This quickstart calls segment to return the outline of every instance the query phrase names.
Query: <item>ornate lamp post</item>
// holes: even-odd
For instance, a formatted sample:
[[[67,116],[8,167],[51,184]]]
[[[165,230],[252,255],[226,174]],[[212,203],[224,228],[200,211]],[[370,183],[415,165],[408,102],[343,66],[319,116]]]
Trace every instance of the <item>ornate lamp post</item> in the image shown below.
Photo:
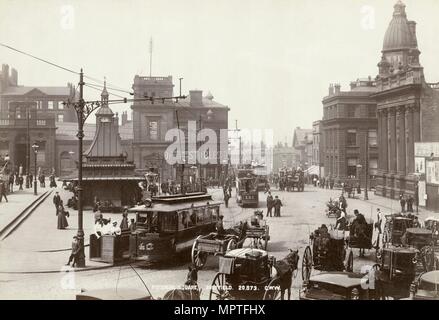
[[[39,146],[35,143],[32,145],[32,149],[34,153],[34,195],[37,195],[37,155]]]

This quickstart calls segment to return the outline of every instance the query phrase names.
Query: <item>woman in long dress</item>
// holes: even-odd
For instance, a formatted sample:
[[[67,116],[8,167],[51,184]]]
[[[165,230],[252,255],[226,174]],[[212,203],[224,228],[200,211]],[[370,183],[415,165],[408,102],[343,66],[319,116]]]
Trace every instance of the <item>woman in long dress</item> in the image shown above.
[[[65,229],[67,226],[68,228],[68,223],[66,215],[66,211],[64,209],[62,202],[61,202],[58,207],[57,213],[58,219],[57,228],[60,229]]]

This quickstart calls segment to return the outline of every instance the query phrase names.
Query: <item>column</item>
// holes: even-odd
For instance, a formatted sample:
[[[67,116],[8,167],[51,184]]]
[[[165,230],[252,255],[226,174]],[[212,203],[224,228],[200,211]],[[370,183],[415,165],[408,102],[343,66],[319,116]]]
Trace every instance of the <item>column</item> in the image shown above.
[[[397,150],[397,170],[398,174],[405,176],[406,174],[406,153],[405,130],[405,105],[397,108]]]
[[[382,139],[382,143],[380,147],[381,150],[382,148],[383,164],[383,171],[387,173],[388,173],[389,169],[388,162],[388,151],[389,153],[388,146],[388,114],[387,110],[382,110],[382,131],[380,135],[381,135]]]
[[[419,103],[417,103],[414,105],[413,114],[413,138],[414,142],[420,142],[421,140],[420,131],[421,127],[420,118],[420,108]]]
[[[396,116],[394,107],[389,109],[388,118],[388,147],[389,151],[388,155],[389,171],[391,173],[396,173],[397,168],[396,157]]]
[[[408,174],[413,173],[414,173],[415,169],[414,168],[414,152],[413,129],[413,105],[410,105],[406,107],[405,112],[405,121],[406,125],[405,129],[406,143],[406,162]]]

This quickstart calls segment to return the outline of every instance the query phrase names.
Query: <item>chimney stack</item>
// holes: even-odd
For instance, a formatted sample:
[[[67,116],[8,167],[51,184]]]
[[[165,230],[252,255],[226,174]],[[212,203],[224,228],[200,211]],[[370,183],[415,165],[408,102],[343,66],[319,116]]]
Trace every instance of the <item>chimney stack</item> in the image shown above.
[[[335,86],[334,84],[334,91],[335,89],[334,93],[336,94],[340,94],[340,90],[341,88],[340,84],[336,84]]]
[[[127,111],[124,111],[122,114],[122,126],[126,124],[128,122],[128,118]]]
[[[189,90],[190,98],[190,106],[201,106],[203,105],[202,100],[202,90],[191,90],[190,92]]]

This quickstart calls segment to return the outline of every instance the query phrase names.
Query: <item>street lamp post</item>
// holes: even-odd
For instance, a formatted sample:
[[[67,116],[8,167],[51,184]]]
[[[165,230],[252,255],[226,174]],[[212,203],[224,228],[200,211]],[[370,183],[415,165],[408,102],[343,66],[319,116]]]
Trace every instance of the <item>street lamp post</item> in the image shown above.
[[[35,143],[32,146],[32,148],[34,152],[34,195],[37,195],[37,154],[39,146]]]

